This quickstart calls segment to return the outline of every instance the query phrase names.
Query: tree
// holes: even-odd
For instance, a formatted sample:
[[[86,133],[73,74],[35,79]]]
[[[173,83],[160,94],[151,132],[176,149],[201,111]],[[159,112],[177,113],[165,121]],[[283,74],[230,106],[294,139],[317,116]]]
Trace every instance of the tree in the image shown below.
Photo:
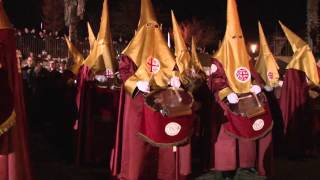
[[[307,37],[309,44],[312,48],[315,53],[319,53],[319,49],[318,49],[320,44],[319,39],[319,34],[318,30],[319,26],[319,20],[318,16],[319,6],[319,0],[308,0],[307,3]]]
[[[59,31],[63,29],[64,27],[64,7],[63,0],[42,0],[42,19],[44,24],[44,28],[51,31]]]

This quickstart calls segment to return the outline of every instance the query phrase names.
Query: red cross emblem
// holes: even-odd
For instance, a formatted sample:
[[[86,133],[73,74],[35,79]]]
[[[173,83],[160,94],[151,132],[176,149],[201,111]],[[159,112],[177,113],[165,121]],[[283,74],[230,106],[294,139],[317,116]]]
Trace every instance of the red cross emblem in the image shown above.
[[[151,56],[147,59],[148,70],[152,73],[157,73],[160,69],[160,63],[158,59],[154,58]]]
[[[272,72],[268,72],[267,75],[268,79],[271,80],[273,79],[273,73]]]
[[[112,70],[110,69],[106,69],[106,70],[105,74],[107,78],[112,78],[114,75]]]
[[[243,83],[249,81],[251,77],[251,75],[248,69],[244,67],[239,67],[241,68],[237,68],[235,72],[235,76],[237,80]]]

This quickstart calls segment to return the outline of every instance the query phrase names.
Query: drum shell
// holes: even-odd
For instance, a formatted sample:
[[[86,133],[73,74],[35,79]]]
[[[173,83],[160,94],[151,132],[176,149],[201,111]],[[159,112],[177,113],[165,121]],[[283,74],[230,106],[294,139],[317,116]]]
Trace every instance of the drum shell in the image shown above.
[[[162,147],[173,146],[177,146],[182,145],[188,142],[191,135],[192,135],[194,122],[194,115],[190,115],[174,117],[165,117],[160,113],[155,111],[151,108],[148,105],[144,104],[144,117],[142,121],[140,130],[139,135],[146,141],[155,146]],[[168,133],[168,129],[172,125],[173,127],[178,126],[180,127],[178,132]]]

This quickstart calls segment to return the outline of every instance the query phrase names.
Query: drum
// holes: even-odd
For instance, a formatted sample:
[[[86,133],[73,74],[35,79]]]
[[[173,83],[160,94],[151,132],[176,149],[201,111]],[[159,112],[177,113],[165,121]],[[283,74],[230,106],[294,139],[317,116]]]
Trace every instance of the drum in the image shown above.
[[[226,101],[222,102],[222,105],[226,113],[227,118],[228,122],[224,124],[224,128],[228,134],[237,138],[244,139],[249,139],[254,140],[259,138],[265,135],[271,131],[273,124],[271,114],[268,105],[267,99],[264,93],[262,92],[257,95],[249,93],[245,94],[239,95],[239,102],[236,104],[230,104]]]
[[[194,116],[192,112],[193,96],[189,93],[181,89],[177,90],[168,88],[169,89],[162,89],[156,90],[152,92],[145,97],[144,110],[144,117],[142,121],[140,130],[139,134],[144,140],[153,145],[159,147],[176,146],[184,144],[188,141],[193,132],[193,128]]]

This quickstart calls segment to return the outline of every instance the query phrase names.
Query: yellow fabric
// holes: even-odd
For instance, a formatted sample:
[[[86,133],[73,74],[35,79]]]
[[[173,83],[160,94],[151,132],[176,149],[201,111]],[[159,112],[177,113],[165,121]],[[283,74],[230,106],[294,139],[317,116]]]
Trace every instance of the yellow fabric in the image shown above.
[[[93,49],[94,43],[96,40],[96,38],[91,27],[89,22],[87,22],[88,36],[88,37],[90,48],[91,51]]]
[[[260,21],[258,24],[259,29],[260,49],[260,50],[257,62],[256,61],[255,67],[257,71],[268,86],[273,87],[274,87],[278,86],[279,76],[278,70],[279,68],[273,55],[269,48]]]
[[[158,24],[156,18],[153,8],[153,7],[150,0],[141,0],[141,4],[140,17],[138,25],[138,31],[144,26],[149,23],[151,23]]]
[[[203,68],[200,62],[200,60],[197,53],[196,48],[196,43],[194,37],[192,37],[192,46],[191,50],[192,54],[191,52],[192,57],[191,58],[192,64],[196,72],[203,71]]]
[[[234,92],[239,93],[248,93],[251,86],[251,78],[247,78],[246,81],[238,81],[235,75],[235,71],[239,68],[245,68],[250,73],[249,62],[250,58],[247,51],[239,19],[237,10],[237,6],[235,0],[228,0],[227,5],[227,25],[225,35],[222,43],[219,49],[214,56],[214,58],[218,59],[223,66],[228,79],[228,83],[230,87]]]
[[[80,68],[84,60],[83,56],[67,37],[65,35],[65,40],[67,44],[69,52],[71,55],[73,59],[73,63],[74,62],[71,68],[71,70],[75,75],[78,74]]]
[[[115,58],[115,54],[112,45],[111,34],[109,22],[108,7],[108,1],[104,0],[100,26],[99,32],[97,38],[98,39],[94,42],[93,47],[89,55],[86,59],[84,63],[86,65],[94,72],[99,72],[104,71],[107,69],[112,70],[110,71],[115,72],[116,65]]]
[[[285,34],[287,38],[291,45],[292,49],[294,53],[300,48],[301,48],[306,45],[308,44],[305,42],[298,36],[288,28],[285,25],[284,26],[280,20],[279,23]]]
[[[148,80],[152,79],[153,83],[152,86],[162,87],[166,87],[168,84],[168,82],[172,75],[172,71],[175,65],[175,61],[173,56],[159,28],[159,26],[153,14],[153,8],[149,0],[141,0],[141,15],[138,30],[133,38],[126,48],[124,49],[122,53],[127,56],[130,57],[135,64],[138,68],[135,74],[131,77],[125,82],[125,87],[126,91],[132,95],[136,86],[136,82],[140,80]],[[150,65],[148,65],[148,61],[150,58],[157,59],[160,65],[160,70],[156,73],[150,71]]]
[[[289,69],[294,69],[299,70],[305,72],[306,75],[313,85],[319,85],[319,78],[317,68],[316,61],[308,44],[306,43],[294,33],[285,26],[280,22],[281,26],[287,37],[291,45],[292,49],[294,53],[292,59],[289,63],[286,68]]]
[[[15,125],[16,121],[16,114],[14,110],[13,110],[11,114],[8,119],[1,124],[0,125],[0,136],[6,132],[12,127]]]
[[[172,10],[171,12],[172,22],[173,28],[173,32],[175,48],[175,52],[176,62],[180,73],[184,73],[185,70],[191,68],[191,57],[184,40],[182,35],[181,30],[178,24],[174,14]]]
[[[9,19],[7,15],[6,14],[5,10],[3,6],[3,4],[4,3],[0,2],[0,29],[9,29],[13,28],[12,24],[11,24]]]
[[[229,95],[229,94],[233,92],[232,89],[231,89],[228,87],[227,87],[223,89],[218,92],[219,99],[222,100]]]

